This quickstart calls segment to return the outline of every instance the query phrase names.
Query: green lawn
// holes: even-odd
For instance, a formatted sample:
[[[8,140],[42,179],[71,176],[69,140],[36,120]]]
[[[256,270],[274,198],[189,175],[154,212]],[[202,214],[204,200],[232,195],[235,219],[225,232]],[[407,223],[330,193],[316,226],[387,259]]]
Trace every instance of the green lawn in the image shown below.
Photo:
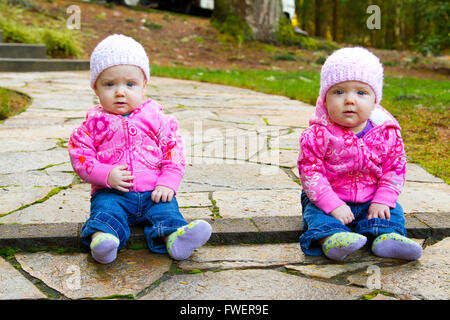
[[[29,97],[19,92],[0,87],[0,124],[2,120],[3,120],[13,116],[25,110],[27,106],[31,101]]]
[[[401,125],[408,161],[419,163],[430,173],[437,176],[450,183],[449,158],[449,135],[450,81],[427,80],[412,78],[399,78],[385,77],[382,105],[395,116]],[[319,73],[302,71],[296,72],[252,70],[215,70],[200,68],[193,69],[180,67],[166,67],[152,66],[152,75],[193,80],[223,84],[251,89],[262,92],[282,95],[314,105],[319,91]]]

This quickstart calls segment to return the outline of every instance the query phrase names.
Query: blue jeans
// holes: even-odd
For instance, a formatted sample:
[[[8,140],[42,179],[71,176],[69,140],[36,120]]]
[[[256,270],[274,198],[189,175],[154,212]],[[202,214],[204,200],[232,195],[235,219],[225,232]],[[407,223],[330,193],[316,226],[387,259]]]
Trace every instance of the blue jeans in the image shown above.
[[[302,250],[305,255],[309,255],[318,256],[323,254],[322,248],[317,240],[339,232],[354,232],[368,236],[377,236],[381,234],[394,232],[406,236],[405,219],[402,207],[397,203],[395,208],[390,208],[390,220],[378,218],[367,219],[368,211],[371,201],[363,203],[345,203],[350,207],[355,219],[350,224],[345,225],[337,219],[321,210],[311,202],[304,191],[302,190],[301,199],[303,218],[303,229],[304,233],[300,236],[300,245]]]
[[[113,234],[120,240],[119,249],[123,248],[130,236],[130,230],[129,226],[140,224],[144,224],[144,232],[149,249],[154,252],[159,253],[167,253],[166,245],[161,238],[177,230],[178,228],[188,224],[181,215],[176,198],[174,196],[171,202],[164,202],[154,203],[151,199],[151,195],[152,191],[136,193],[134,192],[123,192],[113,189],[100,189],[93,194],[91,198],[91,213],[89,218],[84,224],[81,231],[81,242],[86,245],[89,245],[91,241],[91,234],[98,231]]]

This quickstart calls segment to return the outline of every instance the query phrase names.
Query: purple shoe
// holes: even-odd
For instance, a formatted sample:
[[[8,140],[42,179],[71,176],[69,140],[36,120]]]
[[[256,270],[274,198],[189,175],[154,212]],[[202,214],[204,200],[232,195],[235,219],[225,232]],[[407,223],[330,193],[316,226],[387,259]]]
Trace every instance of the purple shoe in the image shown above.
[[[372,252],[376,255],[380,257],[401,259],[410,261],[419,259],[422,255],[423,250],[421,246],[412,240],[399,234],[395,233],[389,233],[387,234],[383,234],[379,236],[373,241],[372,248]]]

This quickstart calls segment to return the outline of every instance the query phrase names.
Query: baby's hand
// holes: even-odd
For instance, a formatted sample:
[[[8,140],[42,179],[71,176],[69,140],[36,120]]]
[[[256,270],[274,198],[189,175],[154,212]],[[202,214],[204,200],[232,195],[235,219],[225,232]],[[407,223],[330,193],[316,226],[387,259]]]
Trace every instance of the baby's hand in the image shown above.
[[[390,210],[388,206],[381,204],[372,202],[369,207],[367,219],[378,218],[390,220]]]
[[[345,204],[335,209],[331,212],[330,213],[332,216],[340,221],[345,225],[349,224],[350,223],[354,220],[354,216],[349,206]]]
[[[136,177],[132,176],[130,171],[126,171],[127,165],[121,165],[116,167],[111,170],[108,176],[108,184],[113,188],[123,192],[127,192],[130,191],[126,188],[132,187],[133,184],[126,181],[132,180]]]
[[[174,191],[171,189],[167,187],[163,186],[156,186],[151,195],[152,202],[159,203],[160,201],[165,202],[171,202],[174,195]]]

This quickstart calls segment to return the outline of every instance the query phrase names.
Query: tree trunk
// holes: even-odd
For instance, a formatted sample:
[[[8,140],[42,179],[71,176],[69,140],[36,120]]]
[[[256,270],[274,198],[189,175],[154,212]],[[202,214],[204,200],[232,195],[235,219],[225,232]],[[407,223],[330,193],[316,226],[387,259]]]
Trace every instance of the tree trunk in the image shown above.
[[[278,30],[278,24],[282,14],[282,7],[281,0],[214,0],[214,8],[213,17],[222,22],[225,20],[227,15],[232,14],[236,15],[242,19],[248,26],[251,30],[256,40],[263,41],[276,41],[276,34]]]
[[[372,47],[376,47],[375,43],[376,41],[376,34],[375,34],[377,29],[371,29],[373,30],[369,30],[370,40],[370,46]],[[374,1],[370,0],[368,4],[369,4],[369,6],[373,4],[373,2]],[[366,22],[367,24],[367,19]]]
[[[394,48],[398,50],[402,49],[401,36],[400,26],[401,22],[401,1],[396,0],[398,1],[395,1],[395,12],[394,39]]]
[[[321,31],[322,19],[323,21],[321,14],[322,0],[316,0],[315,3],[315,36],[319,37],[322,35]]]
[[[339,0],[333,0],[333,25],[332,36],[334,41],[338,41],[338,16],[339,18],[338,11],[338,6]]]

